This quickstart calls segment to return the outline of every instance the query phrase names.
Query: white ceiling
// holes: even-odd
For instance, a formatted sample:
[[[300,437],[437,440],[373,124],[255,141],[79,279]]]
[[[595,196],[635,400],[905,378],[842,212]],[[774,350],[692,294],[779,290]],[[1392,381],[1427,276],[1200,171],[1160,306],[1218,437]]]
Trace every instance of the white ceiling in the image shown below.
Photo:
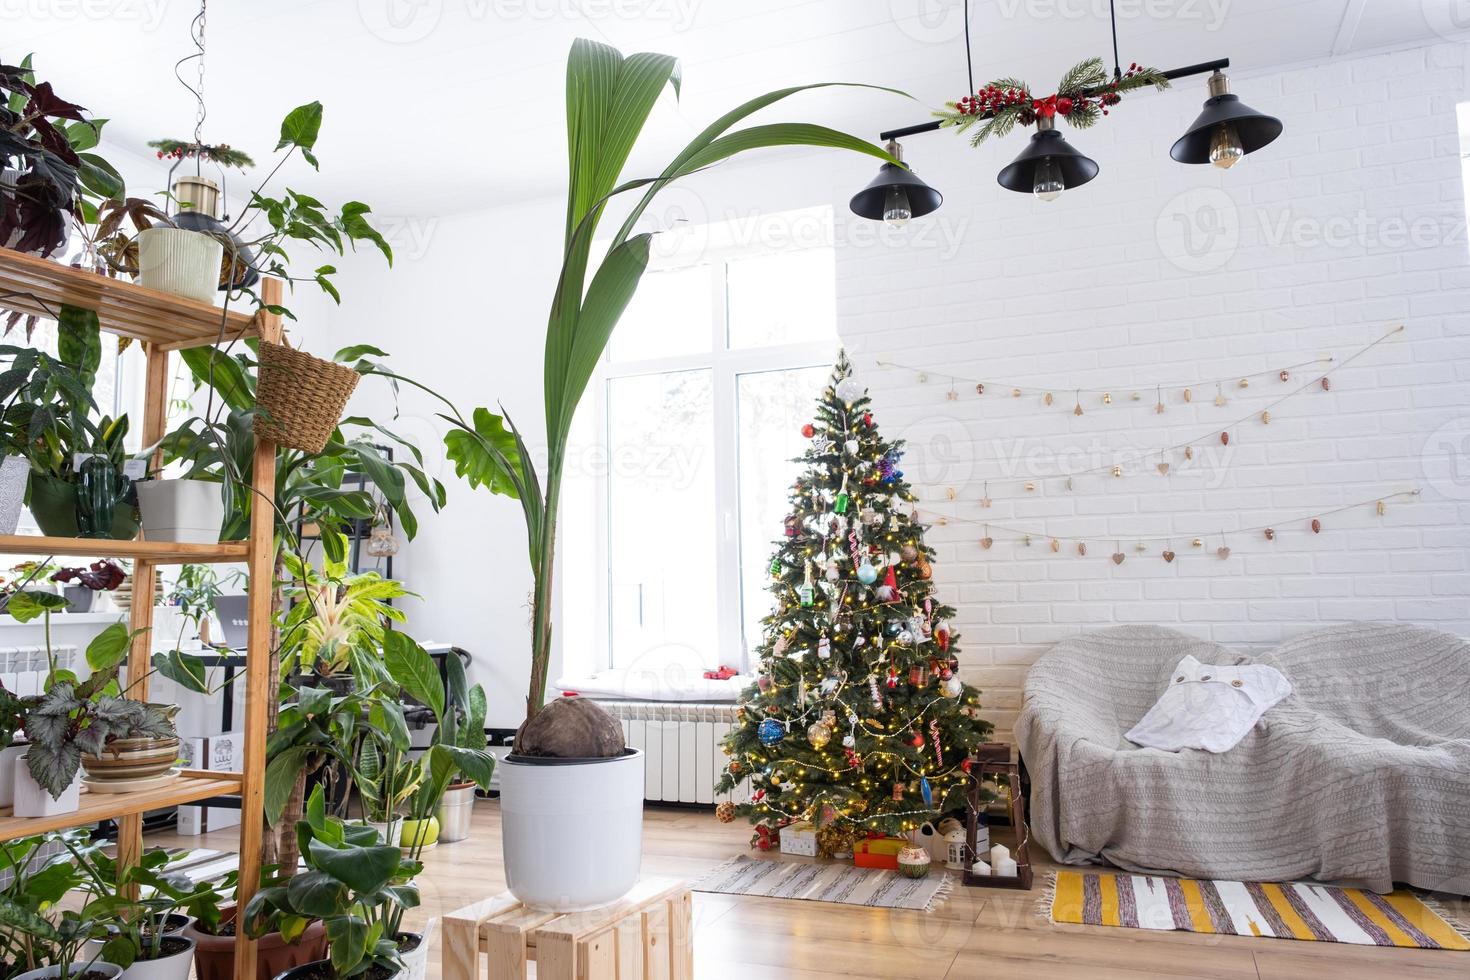
[[[798,97],[765,117],[814,120],[863,135],[927,119],[930,108],[963,93],[966,72],[959,0],[233,0],[215,0],[208,13],[207,141],[231,143],[265,162],[287,109],[317,99],[327,107],[319,150],[323,175],[289,175],[295,185],[335,200],[362,199],[383,216],[427,216],[559,193],[564,181],[562,82],[566,50],[577,35],[602,40],[626,50],[653,50],[678,55],[685,71],[682,102],[667,99],[629,173],[650,173],[702,124],[749,96],[780,86],[815,81],[854,81],[897,87],[919,101],[859,90],[828,90]],[[172,63],[191,51],[187,27],[195,11],[185,0],[112,0],[105,3],[14,4],[2,18],[6,61],[34,50],[37,67],[62,95],[109,119],[111,140],[144,153],[149,138],[190,135],[194,102],[173,77]],[[1122,60],[1168,68],[1228,56],[1239,73],[1456,34],[1455,0],[1117,0]],[[1107,0],[977,0],[972,18],[976,81],[1014,73],[1045,89],[1069,64],[1109,50]]]

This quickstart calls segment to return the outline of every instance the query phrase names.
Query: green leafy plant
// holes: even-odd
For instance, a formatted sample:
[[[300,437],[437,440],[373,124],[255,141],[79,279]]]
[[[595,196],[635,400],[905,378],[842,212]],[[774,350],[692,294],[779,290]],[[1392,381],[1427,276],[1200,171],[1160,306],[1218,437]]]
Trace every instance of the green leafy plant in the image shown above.
[[[389,624],[407,620],[404,611],[390,604],[392,600],[412,595],[400,582],[384,578],[375,572],[348,574],[344,563],[326,561],[320,571],[289,552],[284,557],[284,567],[291,580],[284,591],[288,601],[294,601],[282,624],[281,670],[286,677],[300,669],[326,678],[350,671],[361,686],[367,687],[386,681],[381,652]]]
[[[454,409],[442,416],[454,426],[445,441],[457,473],[474,485],[521,501],[534,577],[532,651],[527,713],[532,718],[544,704],[551,655],[554,548],[563,471],[573,414],[616,326],[646,270],[652,234],[632,231],[660,190],[679,179],[747,151],[765,147],[804,145],[846,149],[902,165],[881,149],[854,136],[811,123],[778,123],[731,129],[752,114],[797,93],[825,86],[811,85],[781,89],[753,98],[705,127],[657,176],[617,182],[654,106],[666,86],[679,93],[681,78],[677,60],[666,55],[643,53],[625,56],[608,46],[580,38],[574,42],[567,64],[567,123],[569,178],[563,260],[549,315],[544,360],[546,471],[541,477],[518,427],[507,417],[480,407],[467,421]],[[591,262],[593,240],[609,198],[641,188],[643,193],[610,242],[600,264]]]
[[[86,831],[75,830],[0,841],[0,900],[0,961],[7,976],[48,966],[61,966],[62,977],[85,974],[85,968],[76,971],[73,964],[96,962],[100,954],[84,960],[81,955],[88,940],[108,938],[107,919],[59,904],[70,892],[88,887],[89,878],[73,857],[78,853],[90,856],[101,855],[101,846],[91,841]]]
[[[161,847],[147,850],[136,863],[120,865],[112,856],[99,849],[68,846],[77,867],[86,876],[91,898],[82,909],[83,916],[106,923],[110,935],[102,950],[101,959],[127,969],[135,960],[153,960],[187,951],[187,943],[171,950],[165,936],[169,917],[184,910],[213,907],[217,913],[221,892],[218,885],[195,881],[184,873],[167,871],[171,855]]]
[[[305,818],[296,824],[296,833],[307,870],[284,881],[277,881],[255,893],[242,915],[247,933],[255,938],[279,928],[282,933],[303,931],[313,920],[324,922],[331,966],[336,978],[360,976],[376,967],[395,972],[402,968],[397,934],[389,927],[393,910],[417,907],[421,898],[411,879],[423,870],[421,863],[405,857],[399,847],[381,844],[374,827],[349,824],[327,814],[322,788],[317,786],[306,804]]]

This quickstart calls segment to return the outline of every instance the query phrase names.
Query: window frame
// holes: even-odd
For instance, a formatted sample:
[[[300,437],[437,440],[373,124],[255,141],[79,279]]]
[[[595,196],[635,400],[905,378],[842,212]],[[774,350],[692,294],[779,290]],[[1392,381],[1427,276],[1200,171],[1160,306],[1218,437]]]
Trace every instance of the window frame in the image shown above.
[[[746,646],[754,647],[759,638],[744,637],[740,556],[741,526],[739,472],[740,459],[738,383],[741,375],[831,366],[841,342],[839,338],[742,348],[729,347],[729,263],[765,254],[834,247],[829,235],[826,240],[772,247],[737,244],[704,245],[691,260],[678,254],[650,262],[648,275],[700,265],[710,266],[710,349],[705,352],[614,362],[606,352],[594,372],[582,408],[590,447],[607,457],[612,445],[610,401],[613,381],[626,378],[705,369],[711,373],[713,401],[715,568],[717,662],[706,666],[731,665],[745,672],[752,663]],[[586,481],[594,501],[590,524],[594,542],[590,552],[595,563],[594,651],[590,665],[595,672],[615,667],[611,594],[612,570],[609,538],[611,486],[605,465]],[[836,276],[830,284],[836,304]],[[770,529],[773,540],[780,529]]]

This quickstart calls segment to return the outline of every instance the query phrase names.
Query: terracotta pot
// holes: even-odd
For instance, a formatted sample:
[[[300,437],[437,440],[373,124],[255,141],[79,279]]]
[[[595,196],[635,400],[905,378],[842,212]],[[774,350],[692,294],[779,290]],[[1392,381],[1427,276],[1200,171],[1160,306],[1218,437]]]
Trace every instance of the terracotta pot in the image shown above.
[[[258,940],[256,980],[270,980],[284,972],[304,964],[325,959],[327,946],[324,924],[314,921],[296,944],[287,944],[279,933],[270,933]],[[234,980],[234,956],[236,941],[235,935],[217,936],[204,933],[192,921],[181,934],[195,941],[195,980]],[[222,922],[234,919],[235,908],[231,906],[224,910]]]

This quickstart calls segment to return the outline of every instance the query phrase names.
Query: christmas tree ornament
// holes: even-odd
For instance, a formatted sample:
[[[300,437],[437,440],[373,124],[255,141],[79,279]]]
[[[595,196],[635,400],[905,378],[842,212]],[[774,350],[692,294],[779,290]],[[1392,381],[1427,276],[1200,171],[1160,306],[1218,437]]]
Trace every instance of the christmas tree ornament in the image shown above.
[[[819,685],[819,692],[825,697],[829,697],[836,693],[841,687],[843,680],[843,676],[834,672],[825,676]]]
[[[862,419],[865,426],[871,428],[873,425],[873,417],[871,412],[864,412]]]
[[[820,660],[829,660],[831,656],[831,644],[829,638],[824,635],[819,639],[817,647],[817,655]]]
[[[1166,548],[1162,553],[1162,556],[1167,563],[1172,563],[1176,556],[1175,552]]]
[[[846,403],[849,408],[866,395],[866,387],[854,378],[849,376],[839,381],[835,387],[835,393],[839,399]],[[926,375],[920,375],[921,381],[927,381]]]
[[[839,581],[841,573],[839,563],[834,560],[827,563],[824,570],[824,576],[828,582],[834,583]]]
[[[758,689],[763,693],[768,692],[772,686],[773,680],[771,676],[766,674],[760,674],[757,679]]]
[[[877,588],[876,593],[881,602],[892,602],[897,601],[900,595],[893,565],[889,565],[886,570],[883,584]]]
[[[1268,527],[1264,529],[1264,534],[1267,540],[1275,540],[1276,533],[1273,528]]]
[[[848,492],[848,475],[844,473],[840,492],[837,494],[834,506],[834,510],[839,514],[845,514],[849,506],[850,500]]]
[[[847,455],[855,457],[859,454],[860,446],[858,440],[854,439],[847,439],[844,444],[844,449]]]
[[[916,545],[911,542],[905,542],[900,548],[900,554],[903,560],[908,561],[914,560],[918,555],[918,550]]]
[[[786,734],[786,726],[778,720],[773,718],[765,718],[758,727],[757,736],[762,745],[769,747],[779,744],[784,738]]]
[[[915,748],[922,749],[925,743],[924,735],[920,732],[916,732],[909,743]]]
[[[854,649],[860,649],[866,644],[866,638],[862,634],[858,634],[853,639],[852,644]]]
[[[1321,520],[1314,518],[1310,523],[1311,530],[1315,533],[1320,533],[1322,528]]]
[[[938,646],[941,651],[947,651],[949,646],[950,638],[950,628],[947,620],[940,620],[936,626],[934,632],[934,636]]]
[[[864,506],[860,512],[859,516],[862,523],[869,526],[873,526],[881,522],[881,516],[872,506]]]
[[[920,792],[926,806],[933,806],[933,795],[932,788],[927,777],[921,777],[920,782]],[[938,744],[936,737],[936,747]]]
[[[876,709],[882,710],[883,706],[883,701],[877,676],[869,676],[870,699]]]
[[[779,556],[772,561],[770,571],[773,578],[780,578],[782,574],[782,566]]]
[[[783,657],[789,646],[789,637],[783,634],[776,639],[773,645],[773,654],[777,657]]]
[[[802,426],[801,431],[802,435],[810,440],[814,436],[816,432],[815,428],[810,422]]]
[[[901,802],[904,797],[904,783],[900,782],[893,783],[892,794],[892,799],[896,802]]]
[[[1120,551],[1116,551],[1111,555],[1111,559],[1115,565],[1120,565],[1124,562],[1126,557],[1125,554]]]
[[[897,865],[899,873],[908,879],[922,879],[929,874],[932,858],[927,849],[916,845],[906,847],[900,851],[897,857]],[[902,799],[897,794],[894,799]]]
[[[876,569],[866,558],[856,571],[856,575],[859,581],[865,585],[871,585],[876,581],[878,573]]]
[[[898,634],[895,641],[900,645],[905,647],[913,645],[914,641],[914,636],[912,632],[906,629],[902,629]]]
[[[896,668],[890,667],[888,675],[885,682],[888,689],[897,689],[899,680]]]
[[[1160,461],[1157,465],[1158,472],[1162,475],[1167,475],[1171,468],[1171,464],[1167,461]]]
[[[917,564],[917,568],[921,579],[929,581],[932,577],[932,566],[924,555],[920,555]]]
[[[987,534],[986,536],[980,539],[980,544],[982,549],[989,550],[992,548],[994,542],[992,537]]]
[[[804,578],[803,584],[797,589],[797,593],[800,606],[807,608],[814,606],[815,592],[812,561],[808,560],[805,565]]]

